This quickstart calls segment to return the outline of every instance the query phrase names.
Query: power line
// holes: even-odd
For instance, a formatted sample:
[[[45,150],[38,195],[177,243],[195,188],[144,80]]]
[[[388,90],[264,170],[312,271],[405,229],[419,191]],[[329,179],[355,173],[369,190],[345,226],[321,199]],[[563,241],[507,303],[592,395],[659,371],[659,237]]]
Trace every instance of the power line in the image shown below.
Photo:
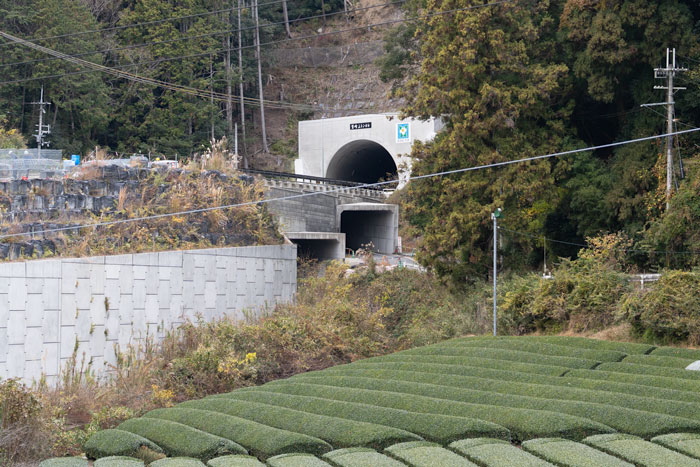
[[[132,44],[125,46],[78,53],[76,54],[69,54],[70,57],[81,57],[99,54],[132,49],[177,42],[218,35],[229,34],[256,29],[255,25],[238,29],[229,29],[194,35],[159,41],[153,41],[136,44]],[[347,12],[341,11],[298,18],[287,22],[290,23],[305,21],[342,14],[353,13],[360,11],[396,5],[404,3],[408,0],[396,0],[391,2],[352,9]],[[4,64],[0,64],[0,68],[13,66],[17,66],[48,61],[59,60],[59,57],[48,57]],[[285,21],[261,24],[259,28],[284,25]],[[228,51],[234,49],[225,49],[221,51]]]
[[[0,36],[44,53],[61,58],[78,65],[83,65],[93,69],[99,71],[132,81],[153,85],[167,89],[209,99],[215,99],[221,101],[227,101],[229,97],[223,94],[182,85],[173,84],[165,81],[144,77],[91,62],[70,56],[36,44],[32,43],[0,31]],[[295,108],[303,110],[315,110],[312,106],[301,104],[292,104],[275,101],[268,101],[269,105],[273,107],[288,108]]]
[[[349,32],[402,23],[417,21],[459,12],[511,3],[514,0],[500,0],[494,2],[466,7],[451,9],[411,18],[392,20],[361,26],[323,33],[307,35],[261,43],[260,46],[264,46],[285,43],[294,41],[311,39]],[[176,59],[189,58],[210,55],[217,52],[237,51],[255,47],[254,45],[248,45],[246,46],[220,49],[216,51],[205,52],[201,53],[178,57],[167,58],[151,62],[139,62],[142,64],[152,63],[156,62]],[[45,76],[43,77],[36,77],[0,82],[0,85],[13,84],[49,78]],[[61,75],[52,75],[51,77],[57,77],[66,76],[66,73]]]
[[[310,192],[249,202],[203,208],[172,213],[159,214],[128,219],[124,219],[50,229],[32,232],[36,234],[55,233],[93,227],[100,227],[192,214],[257,205],[324,194],[346,191],[347,187],[338,187],[321,192]],[[438,172],[422,175],[407,177],[406,182],[432,178],[492,168],[496,168],[531,161],[540,160],[624,145],[667,137],[669,134],[661,134],[584,148],[570,150],[518,159]],[[391,184],[396,184],[396,180],[363,184],[352,187],[358,189],[385,186]],[[0,240],[15,237],[27,235],[27,232],[17,234],[8,234],[0,235]],[[700,129],[676,131],[672,136],[696,132]]]
[[[46,36],[38,38],[27,38],[26,40],[34,42],[39,41],[43,41],[56,39],[90,34],[116,30],[121,30],[158,24],[185,19],[214,15],[229,12],[241,10],[246,7],[234,7],[224,9],[211,11],[195,14],[166,18],[164,19],[111,27],[107,28],[90,30],[51,36]],[[282,2],[286,0],[276,0],[260,4],[259,6],[264,6],[283,3]],[[0,43],[0,47],[16,44],[12,42]]]

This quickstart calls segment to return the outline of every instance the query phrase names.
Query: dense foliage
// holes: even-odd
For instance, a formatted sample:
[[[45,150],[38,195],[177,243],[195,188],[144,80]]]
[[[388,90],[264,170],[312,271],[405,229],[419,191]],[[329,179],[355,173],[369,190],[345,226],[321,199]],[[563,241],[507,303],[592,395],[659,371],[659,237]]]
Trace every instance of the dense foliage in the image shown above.
[[[419,20],[414,29],[404,25],[387,43],[393,55],[382,62],[384,79],[406,81],[395,92],[406,100],[404,112],[415,117],[442,116],[447,128],[431,144],[414,146],[414,173],[420,174],[500,162],[657,134],[665,132],[663,107],[642,109],[639,104],[663,101],[666,97],[652,86],[663,83],[654,79],[653,68],[664,64],[666,47],[677,47],[679,63],[691,69],[676,80],[689,88],[676,94],[677,128],[682,129],[698,120],[698,24],[700,12],[697,2],[679,0],[557,1],[521,0],[490,6],[474,1],[428,0],[410,3],[406,14],[420,16],[428,12],[469,9]],[[438,272],[461,282],[489,272],[491,237],[490,213],[497,207],[504,208],[501,236],[502,266],[510,268],[541,264],[543,245],[551,255],[575,256],[578,246],[545,241],[543,237],[578,243],[601,232],[625,231],[642,252],[632,262],[644,268],[667,263],[667,257],[650,250],[693,249],[694,192],[694,164],[686,164],[689,181],[680,180],[680,167],[674,168],[681,187],[670,213],[663,213],[665,170],[662,140],[438,178],[434,181],[411,183],[405,195],[408,217],[421,241],[418,258]],[[679,137],[679,152],[686,160],[697,153],[697,135]],[[686,255],[673,264],[695,264]]]
[[[224,94],[232,87],[234,96],[238,96],[238,83],[243,80],[246,96],[257,97],[257,64],[253,49],[254,24],[249,1],[232,2],[217,0],[130,0],[126,1],[60,0],[20,0],[0,4],[0,30],[91,62],[166,82]],[[227,135],[232,142],[225,103],[119,78],[98,72],[16,45],[2,43],[0,58],[0,117],[6,117],[8,128],[18,128],[25,137],[34,133],[39,108],[28,104],[39,100],[41,85],[46,99],[52,103],[44,121],[52,126],[51,147],[65,150],[67,154],[84,152],[98,145],[116,151],[188,156],[215,137]],[[260,2],[261,44],[284,38],[282,2]],[[344,3],[339,0],[302,0],[288,2],[289,21],[342,9]],[[238,4],[242,7],[241,22],[243,70],[238,67]],[[246,119],[250,123],[255,117],[256,109],[248,106]],[[234,122],[240,112],[236,106],[232,111]]]

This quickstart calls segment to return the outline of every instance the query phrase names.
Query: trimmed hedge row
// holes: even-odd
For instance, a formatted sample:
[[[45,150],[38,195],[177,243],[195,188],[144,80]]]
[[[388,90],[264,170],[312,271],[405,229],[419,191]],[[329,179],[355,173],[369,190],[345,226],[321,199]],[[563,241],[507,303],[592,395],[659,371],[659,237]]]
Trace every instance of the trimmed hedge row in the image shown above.
[[[689,380],[696,381],[696,388],[700,390],[700,372],[686,370],[684,369],[659,367],[659,366],[625,363],[603,363],[595,370],[637,374],[647,376],[660,376],[670,378]]]
[[[296,452],[301,453],[323,454],[333,449],[331,445],[320,439],[302,434],[283,430],[242,418],[211,411],[176,406],[168,409],[159,409],[146,413],[144,417],[164,419],[184,424],[217,436],[231,440],[243,446],[257,456],[265,458],[280,454]]]
[[[267,460],[267,465],[270,467],[331,467],[331,465],[309,454],[284,454],[275,456]]]
[[[556,465],[564,467],[588,467],[592,466],[601,467],[634,467],[634,465],[584,444],[559,438],[543,438],[526,441],[522,444],[522,448],[526,451],[531,453]]]
[[[647,375],[599,370],[576,370],[566,373],[565,378],[571,377],[587,379],[594,379],[651,386],[652,387],[671,389],[677,391],[684,391],[691,395],[697,395],[700,388],[700,384],[691,380],[652,375]]]
[[[348,448],[332,451],[324,455],[323,459],[338,467],[365,467],[369,466],[376,467],[406,467],[403,463],[379,453],[374,450],[360,447]]]
[[[570,357],[542,355],[528,352],[513,350],[490,348],[478,348],[468,347],[446,346],[441,347],[435,345],[412,349],[400,352],[394,355],[428,355],[435,356],[439,355],[456,356],[473,357],[481,359],[486,358],[501,360],[530,363],[570,368],[587,369],[591,369],[597,366],[601,362],[594,360]]]
[[[256,458],[252,456],[240,455],[232,455],[228,456],[224,456],[212,459],[207,462],[207,467],[265,467],[265,465]]]
[[[39,467],[88,467],[88,462],[86,459],[75,457],[64,457],[62,458],[53,458],[42,461],[39,465]]]
[[[144,467],[145,463],[141,460],[126,456],[110,456],[108,457],[104,457],[97,460],[93,463],[93,467]]]
[[[304,434],[321,439],[336,447],[368,446],[381,449],[389,445],[405,441],[420,440],[420,437],[407,431],[371,423],[353,421],[340,418],[308,413],[272,405],[239,400],[227,397],[218,397],[191,401],[179,404],[178,407],[207,410],[232,415],[285,430]]]
[[[259,390],[287,393],[313,394],[318,397],[355,402],[370,402],[374,405],[424,413],[443,414],[485,420],[502,426],[510,430],[512,436],[518,440],[558,436],[581,440],[588,433],[608,433],[616,431],[608,426],[585,418],[543,410],[492,405],[482,402],[471,403],[462,401],[464,390],[434,385],[400,381],[338,376],[330,376],[326,378],[313,378],[313,384],[302,385],[300,379],[289,383],[283,382],[262,386]]]
[[[465,366],[507,371],[555,376],[560,376],[571,368],[559,366],[543,365],[485,358],[477,358],[466,356],[430,355],[419,355],[391,354],[384,356],[371,358],[357,361],[351,364],[332,368],[350,368],[362,365],[375,364],[392,362],[401,363],[405,362],[418,363],[424,363],[437,366],[438,365]]]
[[[617,342],[578,337],[556,336],[530,336],[521,338],[525,339],[529,339],[547,343],[585,349],[604,350],[610,350],[622,352],[628,354],[647,354],[656,348],[654,345],[635,343]]]
[[[198,459],[187,457],[174,457],[172,458],[165,458],[151,463],[149,467],[207,467]]]
[[[641,408],[647,412],[700,420],[700,404],[643,397],[627,394],[612,393],[603,391],[572,387],[566,382],[572,379],[552,378],[557,385],[556,389],[545,383],[537,376],[533,376],[530,383],[519,381],[509,381],[505,378],[498,379],[473,376],[435,374],[405,371],[393,371],[374,371],[362,373],[352,372],[356,375],[377,378],[384,378],[466,388],[476,388],[480,391],[488,391],[508,395],[517,395],[549,399],[563,400],[596,403],[637,410]],[[344,374],[342,371],[335,374]]]
[[[437,346],[444,347],[451,346],[468,347],[491,348],[497,348],[535,353],[542,355],[571,357],[587,359],[604,362],[618,362],[628,355],[627,353],[613,350],[602,350],[577,348],[550,343],[529,339],[523,339],[516,337],[470,337],[453,339],[437,344]]]
[[[235,391],[229,394],[229,398],[296,409],[303,412],[371,423],[398,428],[444,444],[470,436],[482,436],[507,437],[508,433],[503,427],[485,421],[448,415],[425,413],[419,414],[411,411],[382,407],[360,403],[336,400],[330,398],[310,397],[317,394],[313,390],[300,395],[258,390],[263,388],[255,388],[255,390]]]
[[[694,349],[690,349],[670,347],[658,347],[653,350],[650,355],[655,356],[666,356],[673,357],[690,359],[694,361],[700,360],[700,350]]]
[[[481,381],[480,390],[468,389],[479,383],[472,378],[415,373],[404,375],[396,375],[392,372],[386,372],[373,379],[374,383],[360,382],[359,387],[377,390],[390,390],[399,383],[404,386],[414,384],[421,395],[469,403],[484,404],[493,406],[552,411],[588,419],[620,431],[647,437],[677,431],[685,431],[700,432],[700,420],[695,420],[630,408],[585,401],[552,399],[514,394],[518,388],[525,388],[521,383],[497,382]],[[666,403],[649,399],[656,409],[671,411],[678,408],[676,403]],[[325,384],[330,379],[316,377],[307,379],[315,384]],[[567,392],[565,387],[549,388],[553,398],[555,392]],[[488,392],[493,387],[507,392],[503,393]],[[609,396],[599,392],[599,400],[605,400]],[[279,383],[258,388],[263,390],[268,386],[276,388]],[[301,381],[303,378],[295,378],[291,381]],[[546,394],[546,385],[540,393]],[[510,387],[514,392],[505,391]]]
[[[453,452],[448,450],[437,444],[426,442],[408,442],[395,445],[387,448],[384,452],[398,459],[411,467],[432,467],[439,466],[462,467],[477,467],[476,465],[465,458],[458,455]]]
[[[514,467],[554,467],[553,465],[508,443],[501,440],[485,439],[476,438],[458,441],[450,444],[449,447],[455,451],[465,456],[469,459],[484,467],[501,467],[505,466]]]
[[[666,448],[660,445],[645,441],[635,436],[624,434],[609,434],[592,436],[583,440],[584,443],[613,455],[620,457],[637,465],[648,467],[658,467],[681,466],[696,467],[700,466],[700,461],[681,454]]]
[[[674,434],[671,434],[659,436],[651,439],[651,442],[658,444],[688,456],[700,459],[700,435],[691,433],[678,433]]]
[[[92,459],[98,459],[103,457],[118,456],[134,456],[141,447],[145,447],[158,453],[164,452],[161,448],[149,440],[136,434],[126,431],[114,429],[107,429],[98,432],[91,436],[85,444],[84,449],[87,456]]]
[[[682,358],[671,356],[645,355],[629,355],[621,362],[627,364],[633,364],[659,366],[669,368],[674,368],[685,369],[690,364],[694,362],[692,359]]]
[[[358,362],[353,364],[329,368],[325,370],[306,373],[302,377],[310,377],[331,375],[366,376],[381,377],[384,371],[406,371],[428,373],[449,374],[459,376],[472,376],[490,379],[525,382],[553,386],[575,386],[582,389],[598,390],[616,393],[631,394],[646,397],[683,402],[700,403],[700,393],[694,391],[694,383],[688,385],[682,380],[662,378],[666,380],[653,385],[648,384],[647,377],[638,376],[645,381],[640,381],[636,375],[590,370],[570,370],[565,373],[566,378],[553,377],[545,375],[533,375],[523,373],[454,365],[431,365],[427,363],[397,362]]]
[[[248,454],[244,448],[230,440],[215,436],[179,423],[153,418],[135,418],[121,423],[117,429],[137,434],[152,441],[162,448],[167,455],[173,457],[189,457],[206,460],[227,454]]]

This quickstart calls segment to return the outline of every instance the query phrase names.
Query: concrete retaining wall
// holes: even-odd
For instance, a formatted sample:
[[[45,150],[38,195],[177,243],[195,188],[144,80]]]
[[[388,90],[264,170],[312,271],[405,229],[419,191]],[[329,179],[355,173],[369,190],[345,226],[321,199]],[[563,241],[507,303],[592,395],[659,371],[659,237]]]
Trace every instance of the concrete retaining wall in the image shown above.
[[[148,253],[71,259],[58,259],[8,263],[0,263],[0,378],[18,377],[29,383],[44,374],[49,384],[53,383],[77,347],[78,360],[89,361],[97,374],[103,374],[107,365],[116,363],[115,349],[139,342],[149,335],[161,340],[167,331],[189,320],[195,320],[200,316],[207,322],[226,315],[242,319],[242,310],[255,308],[291,300],[296,290],[296,245],[282,245]]]

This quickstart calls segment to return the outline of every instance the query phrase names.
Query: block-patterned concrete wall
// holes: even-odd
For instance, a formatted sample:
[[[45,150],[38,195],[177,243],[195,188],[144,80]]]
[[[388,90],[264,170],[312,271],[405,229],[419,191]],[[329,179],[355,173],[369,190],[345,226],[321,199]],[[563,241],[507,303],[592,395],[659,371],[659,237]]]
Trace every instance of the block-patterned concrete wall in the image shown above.
[[[225,316],[243,318],[242,311],[291,300],[296,290],[296,245],[281,245],[147,253],[71,259],[54,259],[0,264],[0,379],[17,377],[29,382],[44,375],[51,384],[75,352],[79,361],[92,362],[91,368],[99,375],[116,362],[116,347],[123,349],[130,344],[136,344],[148,337],[159,340],[170,330],[187,321],[201,318],[208,321]]]

